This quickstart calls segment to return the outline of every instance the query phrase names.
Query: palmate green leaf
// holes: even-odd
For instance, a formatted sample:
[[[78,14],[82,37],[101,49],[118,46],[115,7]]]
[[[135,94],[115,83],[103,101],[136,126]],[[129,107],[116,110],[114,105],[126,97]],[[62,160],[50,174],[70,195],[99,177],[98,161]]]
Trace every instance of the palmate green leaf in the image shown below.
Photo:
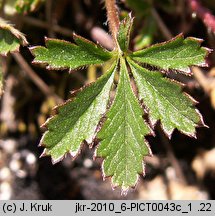
[[[47,123],[48,131],[44,135],[41,141],[41,145],[45,145],[45,149],[43,155],[51,155],[53,163],[55,163],[62,159],[66,154],[66,153],[70,153],[74,158],[77,155],[84,140],[85,140],[89,143],[91,143],[95,137],[96,129],[101,118],[104,113],[105,113],[109,99],[109,95],[113,81],[116,68],[115,64],[107,73],[98,79],[96,83],[91,84],[78,92],[74,100],[70,100],[58,108],[58,114],[50,119]]]
[[[28,43],[25,37],[21,32],[16,29],[10,24],[6,21],[1,18],[0,19],[0,54],[2,55],[6,55],[10,52],[18,51],[21,44],[22,45],[27,45]]]
[[[150,130],[143,119],[143,110],[140,105],[132,90],[126,65],[124,59],[121,59],[120,70],[120,76],[115,99],[110,109],[107,114],[107,118],[102,128],[98,133],[98,137],[101,141],[99,146],[96,152],[96,156],[104,158],[103,167],[103,172],[105,177],[112,176],[112,181],[113,185],[122,187],[122,191],[127,191],[129,187],[134,186],[137,182],[139,175],[140,174],[144,173],[143,162],[143,157],[149,155],[150,155],[150,150],[144,138],[144,136],[150,133]]]
[[[101,47],[79,36],[74,36],[76,44],[61,40],[55,39],[46,39],[46,47],[38,46],[31,48],[32,53],[35,57],[33,62],[47,65],[47,69],[66,69],[64,68],[74,69],[85,66],[93,64],[101,64],[108,60],[112,57],[112,53],[105,50]]]
[[[101,47],[79,36],[74,36],[75,44],[60,40],[52,39],[46,39],[46,47],[37,46],[32,48],[32,52],[35,56],[34,62],[45,64],[47,68],[58,69],[68,68],[73,69],[94,64],[102,64],[110,59],[113,64],[112,68],[94,83],[80,90],[73,99],[58,107],[58,114],[47,121],[46,125],[48,130],[44,135],[40,144],[46,146],[43,155],[50,155],[54,163],[59,161],[69,152],[74,158],[81,149],[81,144],[85,141],[90,144],[96,136],[100,142],[96,151],[96,157],[103,157],[103,173],[105,177],[111,177],[113,186],[120,186],[124,192],[130,187],[134,187],[137,182],[139,174],[145,173],[143,163],[144,157],[151,154],[150,149],[144,137],[152,132],[150,126],[153,128],[157,121],[160,121],[162,127],[169,138],[175,128],[187,135],[191,136],[195,136],[195,128],[200,125],[204,125],[201,116],[194,106],[192,99],[182,92],[180,85],[163,76],[160,72],[154,71],[155,68],[158,70],[172,70],[182,72],[189,74],[191,65],[205,66],[205,58],[208,53],[208,49],[200,47],[199,40],[192,38],[185,38],[181,35],[165,43],[155,45],[133,53],[129,50],[130,31],[132,27],[133,19],[129,16],[121,22],[117,38],[117,46],[115,51],[109,52],[105,50]],[[119,81],[117,86],[115,98],[111,102],[109,98],[112,84],[116,73],[119,73]],[[135,95],[132,89],[128,71],[130,71],[134,77],[138,92],[138,96]],[[150,125],[144,121],[144,110],[147,111],[147,121]],[[150,71],[143,66],[149,66],[154,70]],[[107,105],[112,102],[109,109],[107,111]],[[141,107],[140,103],[144,105],[145,110]]]
[[[141,67],[132,61],[130,59],[129,63],[137,85],[139,92],[139,97],[147,108],[152,125],[154,126],[157,121],[160,120],[163,129],[166,134],[170,137],[172,133],[175,128],[187,135],[191,136],[195,136],[195,127],[200,125],[204,125],[201,116],[198,111],[194,108],[193,103],[189,97],[181,92],[181,88],[180,85],[175,83],[168,79],[163,77],[161,73],[153,71],[150,71],[146,69]]]
[[[183,35],[181,34],[169,41],[151,46],[142,50],[135,52],[131,54],[131,58],[141,63],[144,63],[158,67],[165,70],[171,70],[171,69],[180,71],[190,75],[190,66],[194,65],[199,66],[206,66],[205,58],[209,50],[203,47],[200,47],[201,40],[194,38],[188,38],[184,39]]]

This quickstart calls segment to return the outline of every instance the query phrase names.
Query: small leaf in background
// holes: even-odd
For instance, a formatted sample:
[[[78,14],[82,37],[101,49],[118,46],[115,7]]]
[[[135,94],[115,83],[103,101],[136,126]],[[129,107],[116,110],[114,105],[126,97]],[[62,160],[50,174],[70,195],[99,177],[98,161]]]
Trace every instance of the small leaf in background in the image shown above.
[[[131,56],[135,61],[142,63],[146,63],[160,68],[166,70],[178,70],[187,74],[190,74],[190,65],[202,66],[206,66],[205,61],[205,56],[207,55],[208,51],[206,48],[200,47],[200,40],[193,38],[188,38],[184,39],[183,35],[178,35],[178,36],[169,41],[151,46],[142,50],[134,52]]]
[[[85,66],[93,64],[101,64],[108,60],[112,57],[112,53],[105,50],[101,47],[79,36],[75,36],[75,41],[78,45],[66,41],[54,39],[46,39],[46,47],[38,46],[30,48],[34,56],[35,56],[34,63],[38,63],[47,65],[47,68],[56,69],[66,69],[64,68],[74,69]]]
[[[50,119],[47,123],[48,131],[44,135],[40,143],[45,146],[44,155],[51,155],[52,159],[54,163],[59,161],[64,157],[66,153],[70,153],[73,157],[77,155],[80,150],[81,145],[85,140],[89,143],[91,143],[95,137],[97,127],[99,122],[106,110],[109,100],[109,96],[114,77],[116,66],[113,66],[108,72],[101,77],[94,83],[90,84],[77,92],[77,96],[73,99],[68,101],[62,105],[58,109],[58,114]]]
[[[160,120],[163,129],[166,134],[170,137],[172,133],[175,128],[187,135],[191,136],[195,136],[195,127],[199,126],[200,124],[203,125],[202,118],[198,111],[194,107],[192,102],[189,97],[183,94],[180,86],[172,81],[168,79],[163,77],[161,73],[154,71],[150,71],[146,69],[141,67],[135,63],[131,61],[129,61],[131,68],[133,74],[139,91],[139,97],[147,108],[150,120],[153,126],[154,126],[157,121]]]
[[[135,17],[134,22],[134,28],[136,32],[137,30],[136,36],[134,40],[134,50],[139,50],[151,45],[153,41],[154,37],[158,30],[157,29],[157,23],[154,19],[153,14],[152,16],[153,3],[146,0],[126,0],[126,3],[129,8],[132,9],[132,15],[134,12]]]
[[[6,55],[10,52],[18,51],[21,44],[22,45],[24,46],[27,45],[28,43],[25,37],[21,32],[16,29],[10,24],[6,21],[1,18],[0,19],[0,54],[5,55]]]
[[[133,92],[130,83],[129,75],[127,69],[124,59],[121,59],[120,70],[120,77],[115,98],[111,107],[107,114],[107,118],[102,128],[98,133],[98,137],[101,142],[96,152],[96,156],[104,158],[103,167],[103,172],[105,177],[112,176],[112,182],[114,186],[120,186],[125,193],[130,187],[134,187],[137,182],[139,175],[144,173],[143,160],[144,156],[150,155],[150,150],[144,138],[144,136],[150,133],[150,129],[144,121],[143,118],[143,110]]]
[[[32,12],[40,6],[45,0],[16,0],[15,5],[15,7],[18,13],[25,13]]]
[[[144,25],[143,27],[136,37],[135,36],[134,43],[134,50],[138,50],[142,49],[151,45],[154,39],[154,36],[157,31],[157,26],[156,21],[152,18],[154,17],[146,17],[144,21]]]

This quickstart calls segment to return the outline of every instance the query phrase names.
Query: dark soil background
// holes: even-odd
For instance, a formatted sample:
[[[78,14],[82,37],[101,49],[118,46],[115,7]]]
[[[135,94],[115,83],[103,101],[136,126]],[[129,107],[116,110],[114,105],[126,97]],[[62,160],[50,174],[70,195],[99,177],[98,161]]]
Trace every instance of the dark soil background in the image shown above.
[[[189,77],[172,72],[169,76],[188,85],[183,89],[198,101],[197,107],[203,115],[204,120],[208,127],[197,129],[197,139],[190,138],[177,131],[174,132],[171,140],[167,140],[158,123],[156,127],[156,137],[147,136],[154,156],[145,160],[146,176],[141,177],[136,189],[131,189],[126,197],[122,196],[119,189],[112,190],[110,179],[103,180],[101,170],[101,160],[92,160],[95,147],[90,149],[85,144],[81,153],[74,161],[68,156],[63,161],[53,166],[49,157],[39,158],[43,150],[38,144],[44,131],[40,127],[52,113],[52,108],[56,105],[70,97],[70,91],[77,89],[85,84],[93,81],[103,73],[103,69],[99,67],[79,70],[70,73],[66,70],[62,71],[48,71],[43,67],[37,66],[32,64],[33,57],[27,47],[22,47],[20,51],[22,59],[17,58],[13,54],[1,59],[5,79],[4,88],[4,94],[0,101],[0,199],[215,199],[215,80],[215,56],[212,52],[207,59],[210,67],[197,70],[195,76]],[[6,20],[11,20],[19,30],[25,33],[30,46],[44,45],[44,36],[51,37],[73,41],[72,36],[73,32],[94,41],[100,41],[106,48],[111,48],[111,40],[107,35],[108,29],[105,10],[103,1],[91,0],[79,0],[75,1],[65,0],[48,0],[35,11],[24,15],[18,14],[9,15],[7,10],[4,15]],[[132,36],[131,49],[137,49],[155,43],[167,40],[170,36],[175,36],[182,32],[186,35],[204,39],[203,46],[215,49],[215,31],[204,23],[201,16],[197,13],[193,12],[188,0],[171,0],[153,1],[137,0],[131,1],[123,0],[118,2],[121,18],[131,11],[135,18]],[[215,14],[215,1],[202,1],[202,6],[210,10],[211,14]],[[144,7],[136,7],[134,3],[138,1],[144,3]],[[29,64],[30,70],[25,64]]]

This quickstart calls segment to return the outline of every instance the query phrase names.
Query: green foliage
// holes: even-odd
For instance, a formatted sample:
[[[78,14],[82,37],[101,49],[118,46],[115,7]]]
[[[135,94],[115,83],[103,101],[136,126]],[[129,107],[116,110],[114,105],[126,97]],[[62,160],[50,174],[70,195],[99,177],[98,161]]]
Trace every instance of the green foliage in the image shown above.
[[[45,0],[6,0],[4,3],[4,7],[3,9],[4,13],[8,16],[13,16],[18,13],[21,14],[26,14],[32,12],[33,12],[37,9],[38,9],[41,4],[45,2]],[[0,9],[2,6],[2,1],[4,0],[0,0]]]
[[[153,43],[154,37],[158,31],[157,24],[157,23],[153,16],[152,11],[154,7],[155,2],[150,0],[126,0],[125,2],[135,16],[134,28],[137,33],[136,38],[134,38],[134,50],[137,50],[142,49],[149,46]],[[158,2],[156,2],[156,6],[160,5],[164,6],[164,2],[163,0]]]
[[[192,38],[186,38],[185,40],[182,34],[175,38],[170,41],[159,44],[154,45],[148,48],[138,51],[134,52],[131,56],[133,59],[141,63],[146,63],[160,68],[166,70],[172,69],[181,71],[185,73],[190,73],[190,65],[205,66],[205,57],[208,51],[204,48],[200,47],[199,40]]]
[[[8,22],[6,21],[1,18],[0,19],[0,54],[2,55],[6,55],[10,52],[18,51],[21,43],[21,45],[27,45],[28,43],[25,37],[21,32],[16,29],[10,24],[6,23]]]
[[[74,69],[88,65],[95,64],[101,64],[108,60],[112,57],[112,53],[104,50],[100,46],[80,37],[81,36],[75,36],[75,41],[77,44],[72,43],[61,40],[53,39],[46,39],[46,48],[38,46],[31,48],[32,53],[37,58],[33,62],[47,65],[47,68],[57,69],[61,69],[65,68]]]
[[[115,64],[106,74],[101,77],[94,83],[80,90],[76,93],[77,95],[74,100],[71,100],[60,106],[58,109],[59,114],[48,120],[47,125],[49,131],[45,133],[41,141],[41,145],[45,145],[46,147],[44,154],[47,155],[51,155],[54,163],[60,160],[66,153],[70,153],[73,157],[77,155],[84,140],[85,140],[89,143],[91,143],[95,137],[96,128],[103,114],[105,113],[109,99],[109,95],[113,80],[116,68]]]
[[[144,22],[144,26],[141,30],[139,34],[136,36],[135,41],[134,49],[137,50],[143,49],[143,48],[147,47],[152,44],[153,40],[153,35],[154,37],[156,30],[157,32],[157,28],[156,21],[150,16],[149,16],[145,18]]]
[[[200,47],[199,40],[192,38],[185,39],[181,35],[165,43],[155,45],[133,53],[128,50],[129,44],[130,30],[132,26],[132,18],[128,16],[121,22],[117,38],[118,40],[117,50],[110,52],[80,37],[75,36],[75,41],[77,45],[63,41],[51,39],[46,40],[46,47],[33,47],[32,52],[35,56],[34,63],[43,63],[54,69],[66,68],[73,69],[92,64],[101,64],[112,58],[113,65],[111,69],[94,83],[81,89],[73,99],[58,107],[58,114],[51,118],[46,125],[48,130],[42,138],[41,143],[45,148],[43,155],[51,155],[53,162],[57,162],[64,157],[69,152],[73,157],[77,155],[81,148],[82,142],[93,143],[96,136],[100,142],[96,151],[96,156],[104,158],[103,165],[103,172],[104,176],[111,176],[113,185],[121,187],[123,191],[127,191],[129,187],[134,187],[138,179],[139,174],[144,173],[143,160],[145,156],[150,155],[151,151],[144,137],[152,132],[153,127],[159,119],[165,133],[170,137],[175,128],[190,136],[195,136],[195,127],[204,124],[201,120],[201,116],[194,107],[192,102],[189,97],[182,93],[179,85],[164,77],[158,72],[154,71],[150,71],[142,66],[143,62],[157,67],[162,70],[169,70],[173,69],[177,71],[189,72],[189,67],[193,65],[205,65],[204,59],[209,50]],[[119,73],[119,81],[117,87],[115,96],[113,100],[109,99],[112,83],[113,85],[115,73]],[[129,70],[134,77],[138,93],[134,92],[130,82]],[[143,116],[146,114],[141,106],[140,101],[145,105],[149,119],[151,124],[146,123]]]
[[[195,127],[201,123],[201,118],[198,113],[193,107],[193,104],[189,97],[185,95],[181,92],[181,88],[179,84],[173,82],[168,79],[163,77],[161,73],[154,71],[152,72],[146,69],[141,67],[135,63],[131,60],[129,60],[130,66],[139,90],[139,99],[143,100],[144,104],[147,108],[150,120],[153,126],[159,120],[161,120],[161,124],[165,133],[170,137],[175,127],[176,128],[186,134],[190,136],[195,136]]]
[[[11,52],[15,52],[19,50],[20,45],[26,46],[28,43],[24,35],[5,20],[1,18],[0,19],[0,55],[6,56],[7,54]],[[2,64],[0,61],[0,98],[3,92],[3,79],[2,68]]]
[[[35,9],[39,7],[39,5],[45,1],[46,0],[16,0],[15,5],[15,7],[18,13],[26,13],[34,11]]]
[[[101,142],[97,150],[97,156],[104,158],[103,167],[104,176],[113,176],[112,181],[114,186],[121,186],[123,191],[127,191],[130,186],[134,186],[139,178],[138,174],[144,173],[142,161],[144,156],[150,155],[150,149],[143,137],[151,132],[149,128],[142,118],[143,114],[143,110],[133,92],[130,82],[128,71],[124,60],[122,57],[120,65],[120,77],[114,102],[107,114],[107,118],[101,130],[99,131],[98,136]]]

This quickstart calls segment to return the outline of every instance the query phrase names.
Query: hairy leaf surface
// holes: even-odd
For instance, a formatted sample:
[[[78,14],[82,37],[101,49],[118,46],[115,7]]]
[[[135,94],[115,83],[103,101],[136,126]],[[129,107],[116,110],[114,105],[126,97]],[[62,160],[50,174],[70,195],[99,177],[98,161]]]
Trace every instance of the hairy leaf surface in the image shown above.
[[[135,186],[138,179],[139,174],[144,173],[143,162],[143,157],[150,154],[150,150],[144,138],[145,135],[150,133],[150,130],[143,119],[143,111],[139,103],[132,90],[128,73],[124,60],[121,59],[120,77],[118,85],[115,99],[110,109],[107,114],[107,118],[102,128],[98,133],[98,137],[101,141],[96,154],[98,156],[104,158],[103,167],[104,176],[112,176],[112,181],[114,186],[120,186],[125,192],[130,187]]]
[[[143,100],[144,105],[148,108],[149,117],[153,125],[159,120],[160,120],[165,133],[170,136],[175,128],[184,133],[190,136],[195,136],[195,127],[201,123],[201,116],[194,107],[192,101],[186,95],[181,92],[181,86],[173,82],[168,79],[163,77],[161,73],[153,71],[153,72],[141,67],[132,61],[129,61],[131,68],[133,74],[139,91],[139,98]]]
[[[99,46],[79,36],[75,36],[75,40],[78,45],[66,41],[55,39],[46,39],[46,47],[38,46],[30,48],[34,56],[35,56],[34,63],[39,63],[47,65],[47,68],[58,69],[62,69],[66,68],[73,69],[84,66],[94,64],[101,64],[108,60],[112,57],[112,53],[105,50]]]
[[[96,83],[93,83],[79,91],[76,96],[74,100],[70,100],[63,105],[58,108],[59,114],[51,118],[47,123],[48,131],[44,135],[40,143],[46,147],[44,154],[47,155],[51,155],[52,159],[54,163],[58,161],[64,157],[66,153],[70,153],[73,157],[77,155],[84,140],[85,140],[89,143],[91,143],[95,136],[97,126],[103,114],[105,113],[109,97],[110,90],[112,85],[116,66],[114,66],[104,75],[98,79]]]
[[[167,70],[172,69],[181,71],[188,74],[190,73],[190,66],[194,65],[199,66],[206,66],[205,61],[205,57],[208,53],[208,49],[200,47],[200,40],[193,38],[188,38],[184,39],[183,35],[180,35],[169,41],[151,46],[142,50],[134,52],[130,57],[141,63],[144,63],[159,67],[159,68]]]
[[[10,24],[6,21],[1,18],[0,19],[0,54],[5,55],[6,55],[10,52],[18,51],[21,43],[21,45],[27,45],[28,43],[25,37],[21,32],[16,29]]]

